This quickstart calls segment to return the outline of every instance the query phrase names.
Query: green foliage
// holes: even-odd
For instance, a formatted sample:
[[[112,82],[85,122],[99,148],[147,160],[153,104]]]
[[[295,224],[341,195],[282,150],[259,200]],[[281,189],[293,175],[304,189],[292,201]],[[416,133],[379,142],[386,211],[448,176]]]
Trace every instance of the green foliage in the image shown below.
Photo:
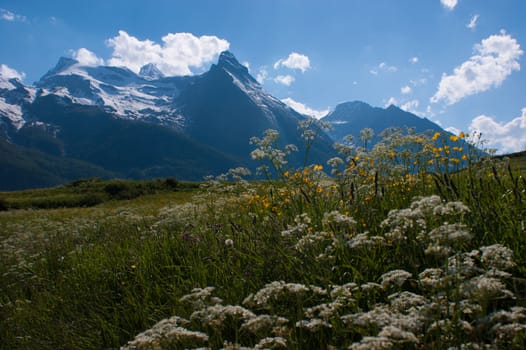
[[[16,192],[5,192],[2,199],[6,208],[17,209],[26,209],[30,208],[37,209],[65,208],[82,207],[89,207],[113,200],[128,200],[147,195],[152,195],[157,193],[177,191],[183,191],[195,189],[199,187],[199,183],[185,182],[180,182],[173,178],[149,180],[105,180],[95,178],[76,180],[63,186],[45,189],[28,190]]]
[[[287,150],[279,151],[275,133],[255,140],[257,158],[270,168],[271,181],[251,182],[239,180],[242,168],[202,184],[182,183],[175,180],[129,181],[80,180],[59,188],[1,194],[10,211],[0,213],[0,349],[122,349],[221,348],[349,349],[381,348],[408,349],[479,348],[485,345],[495,348],[520,349],[526,338],[526,231],[526,185],[523,172],[513,160],[489,158],[481,160],[445,144],[435,144],[439,137],[392,131],[371,149],[340,145],[341,157],[331,159],[327,165],[317,164],[294,169],[286,160]],[[50,204],[77,200],[99,194],[103,201],[95,206],[29,210],[11,210],[16,207],[35,208],[38,201]],[[412,150],[402,153],[401,145]]]

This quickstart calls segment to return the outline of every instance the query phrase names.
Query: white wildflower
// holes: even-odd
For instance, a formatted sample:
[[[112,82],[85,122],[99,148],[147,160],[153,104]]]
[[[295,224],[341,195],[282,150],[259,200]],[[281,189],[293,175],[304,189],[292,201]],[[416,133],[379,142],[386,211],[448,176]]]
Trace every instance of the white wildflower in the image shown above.
[[[496,339],[495,339],[497,344],[502,343],[506,343],[513,342],[513,340],[519,337],[524,337],[526,330],[526,324],[522,323],[518,323],[514,323],[506,324],[498,324],[491,328],[491,333],[495,335]]]
[[[383,337],[364,337],[359,343],[355,343],[351,344],[348,348],[350,350],[374,350],[393,349],[394,344],[389,338]]]
[[[441,258],[446,258],[450,256],[453,250],[450,246],[446,246],[438,244],[435,244],[431,243],[429,245],[424,252],[426,255],[433,256],[440,259]]]
[[[235,242],[231,239],[226,239],[224,243],[225,245],[225,246],[229,247],[233,247],[234,243]]]
[[[281,327],[287,324],[289,320],[283,317],[272,315],[258,315],[258,316],[251,318],[247,320],[242,324],[240,329],[243,331],[247,331],[253,334],[262,334],[267,333],[275,327]]]
[[[354,249],[367,249],[384,246],[386,244],[384,238],[380,236],[370,236],[366,231],[365,233],[359,234],[355,236],[350,240],[346,243],[349,248]]]
[[[296,283],[286,283],[283,281],[273,281],[257,292],[257,293],[249,295],[243,302],[243,304],[264,309],[271,308],[273,303],[282,299],[286,300],[287,297],[297,298],[297,297],[309,294],[325,295],[327,292],[323,289],[316,286],[308,286]]]
[[[257,343],[253,350],[274,349],[287,349],[287,341],[285,338],[281,337],[268,337],[261,339],[258,344]]]
[[[404,270],[399,269],[397,270],[393,270],[388,272],[384,274],[380,277],[382,289],[386,289],[389,287],[394,286],[401,287],[406,280],[412,277],[412,274]]]
[[[307,318],[314,319],[317,317],[321,317],[324,320],[328,320],[336,315],[340,309],[341,309],[346,305],[339,301],[333,301],[335,302],[321,304],[311,307],[305,309],[304,313]]]
[[[519,322],[526,323],[526,308],[518,306],[514,306],[516,307],[512,307],[510,311],[500,310],[494,313],[490,317],[492,322],[497,323],[506,323]]]
[[[482,247],[480,249],[482,252],[481,262],[488,268],[503,270],[506,270],[514,267],[515,265],[513,258],[513,251],[510,249],[500,244],[494,244],[494,245]]]
[[[294,246],[295,250],[300,252],[304,252],[311,248],[316,246],[318,244],[329,241],[333,241],[333,244],[335,239],[333,234],[322,231],[308,234],[301,237],[298,241]]]
[[[443,270],[439,268],[429,268],[419,273],[419,282],[422,287],[435,289],[439,289],[445,285],[445,279],[444,281],[445,274]]]
[[[470,212],[470,210],[466,205],[461,202],[456,201],[458,202],[449,202],[444,205],[440,205],[436,206],[433,210],[433,214],[439,216],[453,215],[460,216],[462,215]]]
[[[249,310],[237,305],[225,305],[227,306],[219,305],[212,305],[214,306],[209,306],[202,310],[196,311],[191,315],[190,319],[198,321],[202,324],[216,328],[222,327],[224,323],[227,319],[233,320],[244,321],[255,317],[255,314]]]
[[[332,325],[326,321],[318,318],[314,318],[307,320],[303,320],[296,322],[296,327],[301,328],[303,328],[311,332],[317,332],[325,328],[332,328]]]
[[[261,160],[265,158],[266,158],[267,155],[266,152],[259,148],[254,150],[251,153],[251,158],[254,160]]]
[[[477,265],[477,261],[480,254],[479,250],[475,250],[467,253],[456,254],[448,258],[448,273],[450,274],[459,275],[463,277],[471,277],[483,271]]]
[[[468,242],[471,240],[472,236],[466,229],[466,225],[458,223],[451,224],[445,223],[440,226],[432,230],[429,234],[429,238],[435,242],[444,244],[450,244],[450,245]]]
[[[380,284],[373,282],[368,282],[366,283],[361,285],[360,288],[363,292],[368,293],[372,292],[379,291],[383,288],[382,287]]]
[[[330,293],[331,298],[334,299],[340,298],[347,299],[354,301],[353,297],[353,293],[352,293],[358,286],[355,282],[350,282],[343,285],[338,285],[332,286]]]
[[[322,222],[324,225],[328,225],[332,223],[340,224],[344,224],[352,226],[356,225],[356,221],[351,217],[340,213],[340,212],[335,210],[327,213],[324,213],[324,216]]]
[[[500,279],[491,277],[487,277],[486,275],[481,275],[473,278],[466,282],[462,285],[462,289],[465,295],[469,297],[473,297],[485,299],[492,298],[513,298],[514,296],[512,292],[506,289],[505,285]]]
[[[254,350],[254,349],[249,347],[245,347],[241,345],[236,343],[232,343],[227,341],[224,341],[222,350]]]
[[[180,326],[182,324],[187,324],[188,321],[177,316],[176,316],[162,320],[149,329],[139,334],[125,346],[121,347],[121,350],[143,350],[169,348],[188,347],[204,343],[208,341],[208,336],[202,332],[192,331]]]
[[[180,299],[181,302],[186,302],[191,304],[194,310],[203,309],[205,306],[213,304],[219,304],[223,303],[221,299],[212,297],[212,292],[216,289],[210,286],[203,288],[196,288],[192,289],[191,293],[183,296]]]
[[[400,328],[389,325],[382,328],[381,332],[377,335],[380,337],[384,337],[389,339],[397,343],[419,343],[419,341],[415,335],[411,332],[401,330]]]
[[[388,298],[393,309],[399,312],[405,312],[412,308],[417,308],[426,304],[428,300],[423,296],[408,291],[404,291],[389,295]]]

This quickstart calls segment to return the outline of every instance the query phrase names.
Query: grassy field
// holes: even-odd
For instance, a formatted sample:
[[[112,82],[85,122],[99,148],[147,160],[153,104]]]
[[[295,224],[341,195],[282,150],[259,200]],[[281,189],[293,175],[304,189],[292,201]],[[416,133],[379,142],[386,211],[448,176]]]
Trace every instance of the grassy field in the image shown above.
[[[270,181],[250,182],[241,180],[242,168],[202,183],[180,183],[172,179],[139,182],[87,180],[52,189],[5,193],[0,193],[0,303],[0,349],[449,349],[522,349],[526,341],[526,205],[525,156],[493,158],[440,141],[441,135],[388,135],[371,151],[339,144],[340,157],[298,169],[288,168],[285,157],[291,149],[278,150],[276,135],[270,134],[255,140],[253,157],[262,163],[260,170]]]

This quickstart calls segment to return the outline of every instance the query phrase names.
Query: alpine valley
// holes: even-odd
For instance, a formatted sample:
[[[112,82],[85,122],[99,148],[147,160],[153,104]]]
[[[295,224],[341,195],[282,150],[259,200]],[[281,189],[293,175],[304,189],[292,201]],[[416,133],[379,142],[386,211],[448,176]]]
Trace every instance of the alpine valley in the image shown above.
[[[31,87],[18,80],[0,77],[0,191],[57,185],[79,178],[146,178],[169,177],[186,180],[200,180],[207,175],[216,175],[241,165],[253,170],[258,164],[249,157],[255,146],[248,144],[252,136],[261,137],[267,128],[279,131],[281,144],[295,144],[300,149],[294,162],[301,163],[306,146],[297,123],[307,118],[268,93],[249,73],[247,68],[239,63],[232,53],[225,51],[206,73],[196,76],[166,77],[152,64],[145,65],[137,74],[125,68],[105,66],[84,66],[69,58],[61,58],[57,65]],[[414,127],[419,131],[429,130],[442,131],[440,127],[430,121],[391,106],[386,109],[372,107],[362,102],[348,102],[337,106],[324,120],[333,122],[335,128],[328,133],[322,132],[309,150],[309,162],[322,164],[335,155],[332,144],[347,134],[357,135],[364,127],[374,128],[375,133],[389,127],[403,126]]]

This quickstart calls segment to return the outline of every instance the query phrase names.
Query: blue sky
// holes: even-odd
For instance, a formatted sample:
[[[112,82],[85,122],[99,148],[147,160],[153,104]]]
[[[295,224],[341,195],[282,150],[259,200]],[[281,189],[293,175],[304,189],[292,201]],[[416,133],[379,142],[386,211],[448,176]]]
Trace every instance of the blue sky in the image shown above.
[[[438,123],[449,130],[480,131],[488,146],[498,148],[500,152],[526,150],[526,79],[524,50],[526,43],[526,1],[522,0],[243,0],[152,0],[148,1],[118,0],[62,1],[1,0],[0,5],[0,74],[20,77],[30,85],[53,67],[61,56],[74,57],[87,64],[124,65],[136,71],[145,63],[154,62],[167,75],[198,74],[207,70],[223,49],[230,49],[271,94],[302,110],[319,116],[344,101],[360,100],[381,107],[393,104]]]

